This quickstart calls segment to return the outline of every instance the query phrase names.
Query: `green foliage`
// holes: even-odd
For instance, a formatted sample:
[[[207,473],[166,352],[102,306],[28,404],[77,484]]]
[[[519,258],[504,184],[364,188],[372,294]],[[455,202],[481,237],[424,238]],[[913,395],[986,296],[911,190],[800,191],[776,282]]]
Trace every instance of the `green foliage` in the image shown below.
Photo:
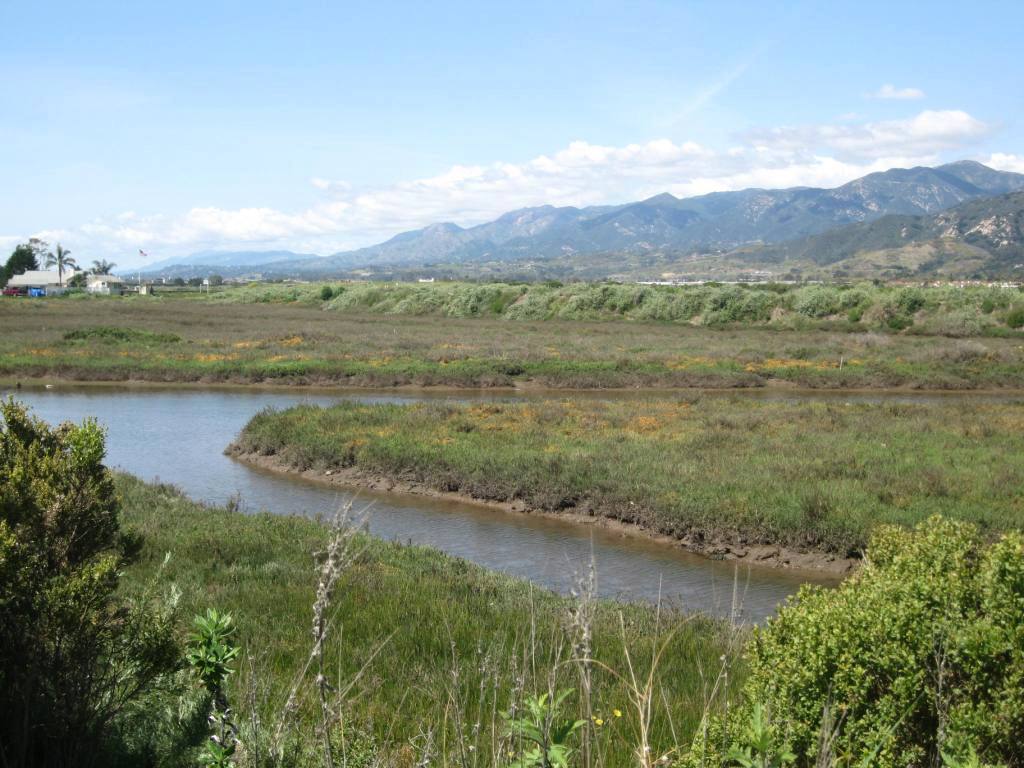
[[[843,306],[841,294],[837,289],[823,286],[816,286],[799,289],[795,295],[793,308],[799,313],[810,318],[821,318],[838,313]]]
[[[0,762],[6,765],[83,765],[102,761],[122,718],[177,665],[181,656],[173,635],[173,612],[145,596],[126,601],[116,596],[121,570],[138,548],[138,540],[120,529],[118,518],[119,505],[111,476],[102,463],[105,450],[103,431],[93,422],[50,428],[11,400],[0,404],[0,703]]]
[[[208,609],[205,616],[196,616],[194,622],[196,629],[189,639],[187,647],[186,658],[212,696],[217,699],[222,693],[227,678],[235,672],[231,665],[239,653],[239,648],[234,643],[232,637],[236,630],[230,614],[222,614],[213,609]]]
[[[1016,306],[1009,311],[1006,316],[1006,323],[1008,327],[1015,329],[1024,327],[1024,306]]]
[[[413,766],[422,761],[404,757],[411,743],[418,755],[428,732],[435,747],[429,765],[503,766],[508,743],[501,713],[515,704],[520,717],[523,691],[544,691],[554,678],[556,691],[579,683],[574,666],[565,664],[564,626],[573,602],[525,582],[427,548],[358,535],[359,557],[342,576],[329,613],[335,617],[335,640],[324,644],[326,676],[341,691],[353,680],[332,734],[336,767]],[[249,663],[238,663],[226,686],[245,749],[236,751],[236,763],[251,758],[260,744],[263,755],[294,684],[311,657],[310,611],[317,594],[311,554],[323,550],[329,530],[309,517],[243,513],[192,502],[173,488],[119,475],[116,479],[127,519],[143,533],[143,551],[124,576],[130,591],[158,577],[181,587],[181,612],[204,613],[212,595],[230,611],[238,628],[235,639]],[[697,615],[683,616],[670,609],[600,600],[596,603],[592,626],[595,663],[624,671],[623,646],[626,642],[638,658],[649,658],[667,626],[678,626],[659,664],[659,699],[654,705],[650,741],[658,756],[676,746],[675,731],[687,738],[699,721],[706,702],[701,670],[714,669],[740,638],[721,623]],[[322,751],[317,748],[322,720],[310,674],[296,701],[292,719],[302,757],[290,765],[322,766]],[[616,725],[590,729],[608,766],[631,765],[631,743],[622,736],[632,722],[628,708]],[[594,672],[593,712],[608,712],[629,702],[629,689],[620,678]],[[743,678],[743,663],[734,663],[725,691],[734,694]],[[572,697],[564,702],[560,718],[586,717]],[[206,735],[207,701],[203,701],[197,745]],[[263,740],[254,731],[253,722],[262,723]],[[388,636],[390,640],[378,657],[374,655]],[[163,565],[168,549],[174,556]]]
[[[893,303],[900,313],[911,315],[924,307],[926,302],[926,297],[925,292],[920,289],[914,288],[902,288],[896,292]]]
[[[182,340],[178,335],[169,333],[157,333],[131,328],[100,326],[93,326],[74,330],[64,334],[64,341],[80,341],[95,340],[110,343],[127,343],[131,342],[144,343],[176,343]]]
[[[235,671],[231,665],[240,653],[240,649],[234,641],[235,628],[231,614],[223,614],[211,608],[207,610],[205,616],[196,616],[194,620],[195,630],[188,640],[186,659],[208,692],[213,708],[209,717],[213,730],[199,757],[200,763],[211,768],[229,768],[237,748],[237,729],[231,718],[231,712],[225,693],[225,687],[228,679]]]
[[[562,705],[573,690],[565,689],[552,699],[547,693],[534,697],[525,697],[522,713],[509,712],[504,714],[509,735],[519,750],[519,754],[510,765],[510,768],[567,768],[573,752],[568,740],[584,725],[585,721],[563,716]]]
[[[729,764],[745,768],[781,768],[796,762],[796,757],[787,745],[779,746],[780,738],[770,723],[763,705],[758,702],[752,706],[749,723],[745,725],[738,736],[738,740],[731,745],[726,755]]]
[[[39,260],[41,253],[45,253],[46,244],[34,239],[26,243],[17,245],[3,268],[0,268],[0,287],[4,287],[12,276],[26,272],[39,269],[40,265]]]
[[[335,294],[333,288],[328,285],[324,285],[320,291],[320,299],[323,301],[328,301],[333,298]]]
[[[773,726],[792,746],[800,766],[813,766],[825,741],[837,755],[859,760],[867,754],[876,768],[935,764],[941,751],[949,764],[955,756],[980,755],[986,762],[1020,766],[1024,757],[1019,749],[1024,730],[1024,535],[1012,532],[986,547],[973,526],[935,517],[910,530],[884,526],[873,536],[862,571],[835,590],[805,587],[765,628],[757,630],[748,650],[751,673],[743,692],[744,703],[726,718],[717,720],[697,752],[727,741],[743,730],[758,706],[767,706],[777,719]],[[826,720],[827,740],[822,737],[824,712],[842,713],[830,726]]]
[[[60,282],[63,283],[63,276],[66,271],[77,269],[77,264],[74,258],[71,257],[71,252],[58,243],[55,252],[48,252],[45,254],[44,263],[46,267],[57,267]]]

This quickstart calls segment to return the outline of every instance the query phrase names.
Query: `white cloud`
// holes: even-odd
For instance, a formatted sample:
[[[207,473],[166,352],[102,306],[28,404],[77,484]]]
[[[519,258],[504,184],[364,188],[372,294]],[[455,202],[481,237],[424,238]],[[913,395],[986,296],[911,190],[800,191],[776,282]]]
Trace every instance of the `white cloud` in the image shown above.
[[[1024,173],[1024,156],[1020,155],[1000,153],[992,153],[988,159],[982,161],[985,165],[998,170]]]
[[[910,118],[897,120],[838,125],[830,124],[779,128],[751,133],[750,140],[762,149],[787,153],[800,153],[812,148],[822,148],[840,158],[863,161],[889,156],[930,156],[940,152],[961,147],[987,134],[990,130],[989,126],[964,111],[956,110],[935,111],[925,110]]]
[[[75,232],[59,232],[61,239],[94,255],[130,260],[140,246],[157,258],[204,248],[286,248],[327,253],[377,242],[399,232],[446,220],[472,226],[519,207],[545,204],[579,206],[625,202],[668,191],[683,196],[751,187],[835,186],[862,175],[887,168],[940,162],[948,151],[966,155],[966,149],[989,132],[989,127],[964,111],[925,111],[901,120],[785,127],[753,132],[722,150],[687,141],[658,140],[613,147],[576,140],[555,153],[541,155],[522,163],[495,162],[489,165],[455,165],[436,175],[373,189],[354,189],[350,184],[316,177],[310,181],[323,195],[321,202],[304,211],[290,213],[267,207],[230,210],[211,207],[195,208],[179,216],[145,216],[130,212],[84,225]],[[1022,161],[1014,155],[992,156],[1008,166]]]
[[[886,100],[917,100],[925,98],[925,94],[922,90],[910,87],[898,88],[889,83],[883,85],[876,91],[868,95],[870,98]]]

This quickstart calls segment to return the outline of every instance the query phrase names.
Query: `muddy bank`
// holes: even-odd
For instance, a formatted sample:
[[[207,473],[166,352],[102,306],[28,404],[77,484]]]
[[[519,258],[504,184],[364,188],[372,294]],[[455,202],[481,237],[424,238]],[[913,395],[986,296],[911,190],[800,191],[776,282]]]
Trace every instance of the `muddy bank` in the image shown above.
[[[775,397],[804,398],[814,400],[838,400],[846,397],[871,400],[888,398],[921,401],[951,402],[961,399],[967,401],[992,399],[1001,402],[1024,399],[1024,387],[954,389],[932,388],[914,385],[866,387],[810,386],[778,379],[769,379],[757,386],[738,387],[720,386],[683,386],[563,387],[527,380],[498,385],[418,384],[364,385],[326,380],[314,384],[284,379],[265,379],[256,381],[133,379],[82,379],[66,376],[17,377],[0,375],[0,392],[13,395],[23,388],[27,391],[40,389],[150,391],[196,391],[281,392],[296,391],[327,395],[400,394],[463,398],[468,397],[532,396],[557,398],[580,397],[615,399],[666,398],[699,395],[748,397],[754,399],[771,399]]]
[[[232,444],[224,451],[228,455],[245,463],[270,471],[298,477],[318,483],[352,489],[362,489],[435,498],[485,506],[511,513],[537,515],[610,530],[625,536],[635,536],[682,548],[715,560],[733,561],[760,568],[782,568],[840,577],[850,574],[860,563],[860,559],[841,557],[829,552],[796,549],[773,544],[748,543],[734,536],[708,537],[672,536],[629,522],[599,514],[585,505],[556,512],[531,507],[520,500],[500,501],[478,498],[464,493],[439,490],[428,485],[365,471],[357,467],[329,470],[300,470],[290,466],[276,456],[247,452]]]

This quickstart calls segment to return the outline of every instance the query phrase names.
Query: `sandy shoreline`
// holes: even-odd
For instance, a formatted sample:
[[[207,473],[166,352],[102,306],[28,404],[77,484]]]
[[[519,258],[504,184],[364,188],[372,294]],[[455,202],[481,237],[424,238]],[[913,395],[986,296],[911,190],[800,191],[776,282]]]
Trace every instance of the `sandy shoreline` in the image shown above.
[[[478,498],[459,492],[441,491],[424,484],[367,472],[356,467],[324,471],[295,469],[287,465],[277,457],[245,452],[233,444],[225,450],[226,454],[240,461],[266,470],[323,484],[351,489],[361,489],[434,498],[489,507],[512,513],[536,515],[611,530],[622,535],[639,537],[676,547],[713,559],[748,564],[753,567],[788,569],[839,578],[851,574],[861,562],[858,558],[844,558],[830,553],[811,550],[800,550],[773,544],[745,543],[735,537],[705,538],[671,536],[634,523],[596,514],[592,510],[580,508],[557,512],[532,508],[520,500],[498,501]]]

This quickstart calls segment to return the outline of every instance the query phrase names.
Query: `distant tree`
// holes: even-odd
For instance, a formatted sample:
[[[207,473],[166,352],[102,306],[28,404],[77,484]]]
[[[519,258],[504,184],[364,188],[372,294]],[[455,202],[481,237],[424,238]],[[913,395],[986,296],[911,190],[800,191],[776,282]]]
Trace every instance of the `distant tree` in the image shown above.
[[[110,274],[112,269],[116,268],[116,264],[102,259],[93,261],[91,270],[93,274],[100,275]]]
[[[87,284],[87,276],[85,272],[79,272],[71,276],[66,285],[71,288],[84,288]]]
[[[175,277],[170,283],[176,286],[183,286],[186,284],[184,279],[181,277]]]
[[[56,247],[56,253],[47,253],[45,263],[47,267],[56,266],[59,274],[59,285],[63,286],[63,275],[65,270],[73,270],[77,268],[77,263],[70,256],[70,251],[65,249],[59,242]]]
[[[219,286],[223,284],[224,280],[223,276],[218,274],[214,274],[209,276],[209,284],[212,286]]]
[[[19,244],[14,250],[4,266],[0,271],[0,287],[5,286],[13,275],[21,274],[27,271],[39,269],[39,262],[35,251],[30,244]]]
[[[187,281],[189,286],[196,287],[201,286],[204,278],[197,277],[193,277]]]

